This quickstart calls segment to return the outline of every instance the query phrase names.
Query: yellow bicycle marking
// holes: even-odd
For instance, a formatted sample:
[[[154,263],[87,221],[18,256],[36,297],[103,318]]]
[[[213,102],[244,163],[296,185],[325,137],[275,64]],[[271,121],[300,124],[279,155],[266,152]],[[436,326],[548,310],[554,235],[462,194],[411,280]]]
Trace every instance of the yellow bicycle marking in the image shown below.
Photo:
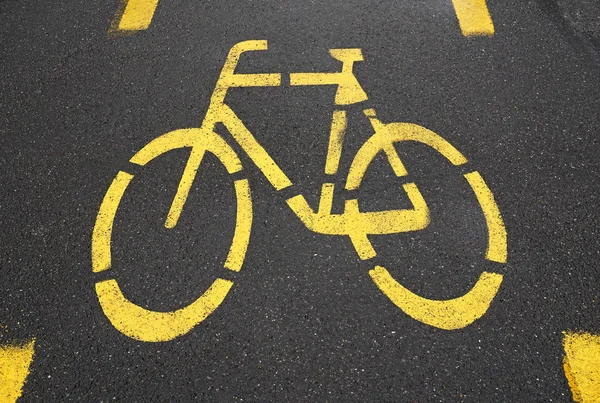
[[[171,340],[188,332],[212,313],[222,302],[233,285],[231,281],[218,278],[206,292],[190,305],[172,312],[156,312],[141,307],[128,300],[122,293],[115,279],[101,281],[96,284],[96,292],[102,309],[115,328],[128,336],[142,341],[155,342]],[[155,158],[176,148],[192,147],[189,160],[199,165],[205,152],[210,152],[218,158],[230,174],[238,172],[242,169],[241,162],[235,153],[221,137],[211,131],[196,128],[176,130],[165,134],[152,141],[131,158],[130,162],[143,166]],[[119,172],[109,188],[100,208],[92,236],[92,267],[94,272],[105,271],[111,267],[111,254],[110,250],[113,224],[120,201],[134,175],[123,172]],[[234,182],[237,199],[236,226],[231,246],[224,267],[233,271],[240,271],[248,247],[252,220],[252,204],[248,179],[242,179]],[[165,224],[166,228],[172,228],[169,218],[175,214],[179,217],[194,176],[186,183],[185,196],[181,198],[175,197]],[[198,166],[191,166],[195,177]],[[185,169],[190,169],[189,161]],[[180,182],[178,195],[182,186]]]
[[[467,159],[455,148],[440,136],[433,132],[419,125],[408,123],[396,123],[384,124],[374,117],[370,117],[371,122],[375,128],[376,132],[359,150],[352,163],[346,182],[346,190],[353,190],[358,189],[369,165],[377,153],[384,151],[396,175],[400,177],[407,175],[407,171],[397,155],[396,151],[393,147],[393,142],[413,141],[425,144],[437,151],[447,159],[454,165],[461,165],[466,163]]]
[[[95,273],[107,270],[111,267],[111,239],[113,224],[119,203],[128,185],[133,177],[133,175],[120,171],[111,184],[101,204],[92,235],[92,269]]]
[[[486,4],[486,0],[452,0],[462,33],[465,36],[493,36],[495,31],[492,19]]]
[[[34,354],[35,339],[22,345],[10,345],[0,346],[0,402],[15,402],[21,396],[23,387],[29,374],[29,370]]]
[[[464,175],[471,186],[482,208],[488,229],[488,246],[486,254],[486,258],[491,261],[502,263],[506,263],[507,257],[507,236],[503,220],[493,195],[491,191],[479,173],[475,171]]]
[[[325,168],[325,173],[328,175],[335,175],[337,172],[342,153],[343,142],[347,126],[347,122],[346,111],[342,110],[337,110],[333,113],[331,129]]]
[[[237,198],[237,214],[235,230],[231,248],[225,262],[224,267],[233,271],[237,272],[241,270],[249,242],[252,223],[252,203],[249,183],[247,179],[234,181],[234,184]]]
[[[410,231],[417,231],[425,228],[429,223],[429,212],[426,203],[414,182],[402,185],[415,208],[408,210],[393,210],[370,212],[360,212],[357,199],[346,200],[344,213],[338,214],[331,214],[331,201],[334,184],[325,184],[322,193],[320,207],[316,212],[310,207],[304,196],[298,195],[287,200],[288,205],[300,219],[307,228],[313,232],[330,235],[344,235],[349,236],[360,258],[364,260],[373,258],[376,254],[366,234],[393,234]]]
[[[165,228],[173,228],[177,223],[205,153],[210,152],[218,158],[230,174],[242,171],[242,164],[236,153],[214,129],[217,124],[222,124],[277,191],[292,186],[292,182],[225,101],[228,89],[238,87],[281,86],[281,74],[239,74],[234,71],[243,52],[267,50],[267,41],[253,41],[240,42],[232,47],[217,82],[201,127],[176,130],[165,134],[150,142],[131,158],[130,162],[142,166],[164,153],[179,148],[192,148],[165,222]],[[418,231],[427,227],[430,222],[429,208],[417,185],[411,182],[402,185],[411,203],[412,208],[378,211],[361,211],[358,199],[346,199],[343,213],[332,214],[334,183],[323,183],[318,209],[312,209],[302,194],[287,198],[286,203],[308,229],[317,233],[348,237],[361,260],[371,259],[377,254],[368,236]],[[97,283],[96,288],[100,304],[113,325],[126,335],[143,341],[166,341],[186,333],[203,320],[219,306],[231,288],[232,282],[218,278],[208,291],[187,307],[171,312],[154,312],[138,306],[125,299],[115,279]],[[467,326],[484,314],[497,293],[502,281],[502,275],[484,272],[471,290],[462,297],[443,301],[426,299],[411,292],[395,281],[383,267],[377,266],[370,274],[377,287],[396,305],[413,318],[434,327],[450,330]],[[419,125],[408,123],[383,123],[377,118],[374,108],[363,110],[375,132],[361,147],[351,163],[345,185],[345,190],[355,190],[359,188],[370,165],[378,153],[384,152],[396,176],[407,176],[408,172],[396,150],[395,144],[407,141],[419,142],[438,152],[454,166],[467,163],[467,159],[454,147],[439,135]],[[364,101],[368,98],[353,72],[353,63],[363,60],[361,49],[330,49],[330,55],[342,63],[341,71],[334,73],[290,73],[290,85],[337,85],[335,104],[346,105]],[[120,171],[109,188],[100,208],[92,238],[92,267],[95,272],[107,270],[111,266],[110,243],[113,224],[120,201],[133,176]],[[479,174],[472,172],[464,176],[472,188],[485,216],[488,233],[487,259],[505,263],[507,255],[506,231],[493,195]],[[234,181],[237,204],[236,225],[232,243],[224,267],[237,272],[242,268],[250,237],[252,221],[252,202],[247,178]],[[348,122],[345,110],[336,110],[333,114],[325,170],[328,175],[337,174]]]
[[[478,280],[468,293],[458,298],[447,300],[432,300],[421,297],[411,292],[396,281],[384,267],[376,266],[369,274],[379,289],[397,306],[410,316],[423,323],[445,330],[454,330],[466,327],[485,314],[498,291],[503,278],[501,274],[483,272]]]
[[[145,309],[127,300],[120,289],[116,280],[108,280],[96,283],[96,292],[101,306],[105,314],[115,328],[129,337],[146,342],[160,342],[169,341],[188,332],[207,317],[221,304],[233,285],[232,281],[217,278],[208,290],[190,305],[173,312],[158,312]]]
[[[494,33],[494,26],[485,0],[452,0],[461,31],[464,36],[492,36]],[[145,30],[149,27],[159,0],[122,0],[127,2],[122,14],[115,17],[117,31],[136,31]],[[313,81],[314,85],[325,84],[331,77],[329,76],[321,76],[319,81]],[[343,100],[343,94],[341,94],[339,100]],[[315,75],[312,80],[316,80]]]
[[[600,402],[600,336],[582,332],[564,332],[563,345],[565,352],[563,363],[564,371],[573,395],[573,400],[582,403]]]

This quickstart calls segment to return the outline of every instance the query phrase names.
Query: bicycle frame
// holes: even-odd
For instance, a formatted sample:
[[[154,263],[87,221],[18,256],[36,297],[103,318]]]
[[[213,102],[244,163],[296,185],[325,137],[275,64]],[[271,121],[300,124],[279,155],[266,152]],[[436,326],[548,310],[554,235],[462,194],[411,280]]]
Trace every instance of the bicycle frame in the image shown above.
[[[347,200],[343,214],[331,214],[334,187],[333,183],[324,183],[322,189],[319,207],[316,212],[310,207],[303,195],[297,195],[286,200],[289,206],[309,230],[323,234],[349,236],[361,259],[368,259],[377,255],[366,235],[371,234],[390,234],[423,229],[429,224],[429,209],[415,184],[410,183],[402,185],[415,208],[374,212],[360,212],[357,199]],[[203,134],[212,133],[217,123],[222,123],[245,152],[277,191],[287,188],[292,185],[291,181],[233,111],[224,101],[229,88],[278,86],[282,83],[280,73],[258,74],[235,74],[235,69],[243,52],[267,49],[267,41],[246,41],[237,44],[230,51],[213,92],[207,112],[201,127]],[[290,85],[338,85],[335,99],[335,105],[348,105],[364,101],[367,96],[352,71],[354,62],[363,60],[360,49],[332,49],[331,55],[343,63],[341,73],[290,73]],[[176,225],[204,153],[192,151],[164,226],[171,228]],[[343,135],[346,125],[345,111],[339,110],[334,113],[325,173],[336,174],[341,154]],[[407,174],[394,149],[385,149],[393,167],[399,176]],[[364,171],[350,179],[347,188],[358,187],[366,169],[366,165]],[[367,110],[372,119],[375,111]],[[358,169],[352,168],[351,173]]]

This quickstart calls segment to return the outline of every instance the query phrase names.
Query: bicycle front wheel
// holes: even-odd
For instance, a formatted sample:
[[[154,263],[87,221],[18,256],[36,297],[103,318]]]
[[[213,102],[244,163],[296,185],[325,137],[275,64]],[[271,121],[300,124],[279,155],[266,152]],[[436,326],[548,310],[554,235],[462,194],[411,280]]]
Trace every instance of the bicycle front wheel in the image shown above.
[[[383,266],[377,266],[368,273],[376,285],[393,303],[411,317],[421,322],[440,329],[453,330],[466,327],[484,315],[497,294],[503,279],[503,275],[490,272],[483,272],[470,290],[461,297],[445,300],[433,300],[422,297],[412,292],[397,282]],[[360,149],[353,160],[347,180],[346,189],[355,190],[360,186],[368,168],[378,153],[383,152],[386,156],[397,177],[409,175],[395,149],[395,144],[409,141],[418,142],[431,148],[443,156],[453,165],[457,166],[466,164],[467,160],[454,146],[434,132],[416,124],[404,123],[393,123],[383,124],[371,114],[369,116],[376,132]],[[492,193],[478,171],[463,174],[475,195],[484,215],[488,233],[488,247],[484,258],[488,260],[505,264],[507,257],[507,235],[501,215]],[[398,228],[397,232],[422,229],[429,224],[430,218],[425,202],[414,183],[403,186],[415,208],[411,214],[416,216],[421,225],[407,226],[405,222],[385,223],[386,227],[379,234],[394,232],[387,231],[387,227]],[[368,242],[364,254],[368,258],[375,256],[375,251]]]
[[[115,279],[104,280],[96,283],[96,292],[103,311],[114,327],[122,333],[137,340],[149,342],[169,341],[188,332],[205,319],[221,304],[231,289],[234,282],[218,277],[207,290],[192,303],[180,309],[169,312],[159,312],[146,309],[135,304],[126,298]],[[193,179],[204,154],[208,152],[216,156],[230,174],[238,172],[242,169],[241,161],[232,148],[216,133],[198,128],[176,130],[165,134],[150,142],[131,158],[130,162],[142,166],[167,152],[182,148],[191,148],[191,153],[175,199],[169,213],[170,217],[183,207],[187,194],[186,187]],[[98,213],[92,236],[92,272],[103,272],[111,269],[111,243],[113,226],[116,214],[124,194],[134,175],[120,171],[114,179],[104,197]],[[236,227],[224,267],[235,272],[241,270],[249,242],[252,220],[252,203],[248,179],[234,180],[237,206]]]

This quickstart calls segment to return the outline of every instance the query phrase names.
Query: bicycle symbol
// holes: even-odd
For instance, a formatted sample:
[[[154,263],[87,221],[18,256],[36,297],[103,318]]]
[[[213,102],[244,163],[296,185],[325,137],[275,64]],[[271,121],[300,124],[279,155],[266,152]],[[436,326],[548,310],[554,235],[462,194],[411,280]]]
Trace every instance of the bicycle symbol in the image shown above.
[[[223,124],[234,139],[277,191],[291,187],[292,182],[225,101],[227,90],[237,87],[268,87],[281,85],[281,74],[239,74],[234,71],[243,52],[267,50],[267,40],[251,40],[235,44],[229,52],[211,97],[209,106],[201,127],[175,130],[162,135],[150,142],[131,158],[130,162],[142,167],[160,155],[176,149],[190,148],[190,155],[165,221],[165,228],[175,228],[205,153],[216,155],[230,175],[244,170],[239,157],[223,137],[213,131],[218,123]],[[309,230],[322,234],[348,236],[361,261],[377,256],[368,236],[423,230],[431,222],[427,204],[415,183],[407,183],[402,186],[414,208],[369,212],[360,210],[358,199],[345,200],[344,213],[332,214],[334,183],[323,183],[318,208],[314,211],[303,195],[298,194],[286,200],[288,206]],[[114,327],[131,338],[149,342],[168,341],[188,332],[206,318],[223,302],[234,282],[218,277],[199,298],[187,306],[172,312],[158,312],[145,309],[131,302],[124,296],[115,278],[96,282],[96,292],[102,309]],[[414,319],[437,328],[451,330],[466,327],[485,314],[499,289],[503,276],[497,273],[483,272],[471,290],[461,297],[448,300],[430,300],[413,293],[397,282],[383,266],[375,266],[369,273],[374,283],[394,304]],[[395,144],[410,141],[428,145],[456,166],[466,164],[467,160],[456,148],[437,134],[419,125],[407,123],[383,123],[376,116],[375,110],[366,108],[364,112],[375,133],[365,142],[354,157],[345,182],[345,190],[358,189],[369,166],[377,154],[384,153],[397,178],[407,176],[408,172],[395,149]],[[330,49],[330,55],[342,63],[341,71],[330,73],[290,73],[290,86],[338,85],[334,103],[339,107],[333,114],[325,171],[326,175],[337,175],[347,123],[345,106],[367,101],[368,97],[353,73],[353,63],[363,61],[361,49]],[[134,176],[121,170],[113,180],[100,206],[92,236],[92,272],[107,271],[111,266],[111,238],[114,219],[121,199]],[[505,227],[492,193],[478,172],[473,171],[463,175],[475,194],[484,215],[488,231],[488,244],[485,256],[490,261],[505,263],[507,258],[507,244]],[[237,205],[236,226],[224,268],[236,272],[241,270],[249,243],[253,217],[251,191],[248,179],[234,180]]]

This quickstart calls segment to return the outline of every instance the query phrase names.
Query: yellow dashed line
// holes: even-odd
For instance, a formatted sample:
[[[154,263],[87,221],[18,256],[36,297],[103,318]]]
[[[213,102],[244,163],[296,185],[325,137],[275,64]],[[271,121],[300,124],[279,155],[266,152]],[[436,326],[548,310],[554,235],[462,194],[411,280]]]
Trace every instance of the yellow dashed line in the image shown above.
[[[587,333],[564,332],[563,347],[564,345],[565,355],[563,363],[565,373],[575,401],[582,403],[600,402],[600,336]]]
[[[494,36],[494,26],[489,12],[485,0],[453,0],[455,10],[463,36]]]
[[[126,5],[122,15],[116,27],[117,31],[133,31],[146,30],[149,26],[153,17],[156,8],[158,4],[158,0],[126,0]]]
[[[485,0],[452,0],[461,30],[464,36],[492,36],[494,33],[494,26]],[[149,27],[158,4],[158,0],[124,0],[125,4],[122,15],[118,17],[113,29],[117,31],[136,31],[145,30]]]
[[[28,343],[21,345],[0,346],[0,402],[15,402],[21,396],[23,386],[29,373],[29,369],[34,353],[34,349],[35,339]]]

